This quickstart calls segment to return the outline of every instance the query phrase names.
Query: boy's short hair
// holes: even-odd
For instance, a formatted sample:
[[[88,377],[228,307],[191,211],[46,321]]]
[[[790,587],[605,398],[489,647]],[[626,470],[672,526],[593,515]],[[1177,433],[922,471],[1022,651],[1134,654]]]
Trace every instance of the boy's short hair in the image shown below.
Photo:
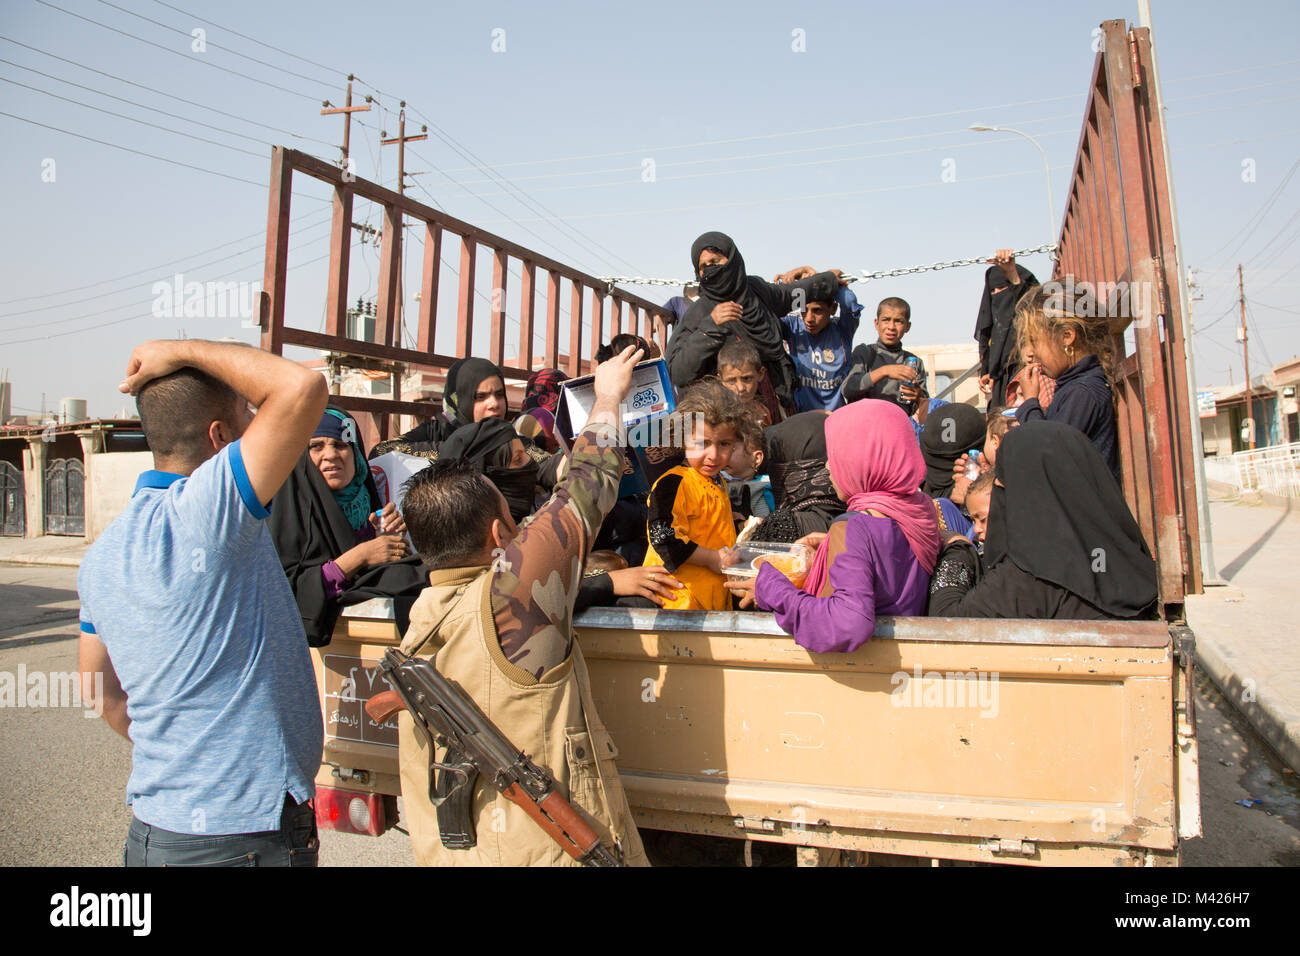
[[[242,398],[233,388],[197,368],[186,366],[165,376],[151,380],[140,389],[136,399],[142,429],[151,452],[158,457],[200,461],[206,459],[209,427],[214,420],[233,424]]]
[[[905,300],[899,297],[887,297],[879,302],[876,313],[876,317],[879,318],[882,310],[886,307],[893,309],[902,309],[905,321],[910,322],[911,312],[909,303]]]
[[[620,354],[630,346],[635,346],[650,355],[650,347],[646,340],[639,336],[631,333],[621,333],[614,336],[607,345],[602,345],[597,351],[595,357],[596,364],[600,364]]]
[[[995,472],[991,469],[983,473],[970,485],[967,491],[967,500],[969,500],[969,496],[973,494],[981,494],[991,489],[995,479]]]
[[[1009,430],[1017,424],[1016,420],[1002,413],[1003,409],[998,409],[996,415],[991,408],[987,420],[987,438],[1003,438]]]
[[[749,342],[738,339],[733,339],[725,344],[718,353],[716,365],[718,369],[727,368],[733,368],[742,369],[751,367],[758,370],[762,370],[762,363],[757,349]]]
[[[412,541],[428,570],[469,566],[480,555],[493,520],[500,518],[502,509],[499,494],[468,458],[437,459],[404,483],[403,515]]]

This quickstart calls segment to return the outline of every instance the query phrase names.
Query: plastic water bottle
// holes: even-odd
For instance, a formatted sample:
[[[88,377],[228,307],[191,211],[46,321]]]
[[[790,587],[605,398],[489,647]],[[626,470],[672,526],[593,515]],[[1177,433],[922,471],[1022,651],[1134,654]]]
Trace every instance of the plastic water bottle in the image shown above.
[[[913,373],[913,382],[916,382],[919,374],[919,359],[915,356],[909,356],[906,360],[905,365],[911,369]],[[914,400],[908,403],[911,412],[915,412],[918,402]]]
[[[979,478],[980,472],[978,461],[979,451],[976,449],[969,449],[967,453],[968,461],[966,468],[965,475],[968,480],[973,482]]]

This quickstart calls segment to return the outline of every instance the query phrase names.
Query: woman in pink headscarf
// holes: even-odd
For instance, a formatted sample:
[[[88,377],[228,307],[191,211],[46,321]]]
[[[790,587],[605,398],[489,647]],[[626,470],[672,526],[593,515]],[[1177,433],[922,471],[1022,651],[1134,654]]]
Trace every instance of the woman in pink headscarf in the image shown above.
[[[907,414],[895,403],[865,398],[837,410],[825,422],[829,472],[838,493],[851,509],[832,524],[830,531],[821,542],[802,591],[771,565],[762,565],[753,587],[757,606],[775,612],[776,622],[804,648],[817,652],[852,652],[874,635],[876,615],[923,615],[930,581],[940,547],[935,503],[919,490],[926,468]]]

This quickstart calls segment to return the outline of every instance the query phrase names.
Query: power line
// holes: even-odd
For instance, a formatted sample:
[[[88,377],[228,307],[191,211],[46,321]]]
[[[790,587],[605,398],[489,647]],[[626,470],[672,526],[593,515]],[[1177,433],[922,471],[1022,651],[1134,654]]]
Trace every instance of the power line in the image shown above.
[[[343,74],[348,71],[337,70],[250,36],[217,23],[210,19],[194,14],[161,0],[153,0],[153,2],[198,20],[206,22],[227,32],[282,54],[302,61],[337,75]]]
[[[1275,188],[1258,210],[1250,217],[1242,227],[1209,257],[1213,259],[1233,242],[1245,230],[1250,229],[1242,240],[1223,261],[1225,263],[1235,257],[1245,243],[1262,222],[1265,217],[1300,167],[1299,157],[1284,177]]]
[[[958,135],[970,131],[963,128],[847,143],[824,145],[696,159],[656,163],[656,168],[660,169],[802,154],[813,152],[822,152],[860,146],[871,146],[925,139],[948,135]],[[515,183],[544,179],[550,179],[576,175],[592,175],[608,173],[625,173],[638,170],[636,166],[620,166],[592,170],[570,171],[514,177]],[[1042,122],[1076,117],[1072,114],[1062,114],[1029,122]],[[971,142],[988,144],[1014,141],[1009,139],[991,141],[985,138],[971,138]],[[463,180],[466,185],[495,182],[491,179]],[[1054,133],[1039,133],[1038,135],[1054,135]],[[1068,131],[1077,133],[1077,128]],[[1023,121],[1021,125],[1029,125]]]
[[[812,128],[677,144],[559,157],[537,160],[523,160],[497,164],[491,168],[501,169],[524,165],[536,165],[685,149],[766,139],[816,134],[846,129],[883,125],[1019,107],[1078,98],[1078,93],[934,113],[922,114]],[[1297,63],[1300,59],[1292,59],[1269,64],[1257,65],[1236,70],[1202,74],[1173,79],[1172,83],[1235,74]],[[1178,102],[1216,94],[1219,90],[1180,98]],[[472,171],[474,167],[450,168],[448,173]],[[1258,86],[1277,85],[1271,83]]]
[[[53,80],[143,109],[176,119],[264,145],[271,145],[267,141],[218,126],[189,118],[108,93],[49,74],[0,58],[1,63],[22,69]]]
[[[31,337],[23,339],[0,342],[0,346],[21,344],[88,332],[151,316],[133,315],[125,318],[48,335]],[[326,254],[289,267],[288,271],[304,267],[329,258],[331,252]],[[115,307],[109,311],[116,311],[127,308],[141,308],[153,305],[152,301]],[[216,278],[225,278],[244,270],[237,269]],[[93,313],[97,315],[103,313]]]
[[[688,213],[706,209],[731,208],[820,199],[852,197],[878,193],[937,187],[951,187],[953,183],[942,183],[936,180],[919,183],[904,184],[860,190],[841,191],[781,197],[765,197],[758,199],[646,209],[602,212],[570,217],[568,219],[585,219],[650,215],[676,213]],[[960,179],[957,184],[978,182],[1032,175],[1042,175],[1043,168],[1036,168]],[[1065,167],[1053,167],[1058,171]]]
[[[880,153],[794,162],[747,168],[731,168],[655,179],[656,183],[671,183],[702,178],[769,172],[779,170],[887,158],[895,158],[939,151],[948,151],[1006,143],[1019,142],[1014,136],[1001,139],[973,139],[969,142],[944,144]],[[624,179],[597,183],[583,183],[543,188],[535,192],[548,192],[582,190],[615,186],[627,186],[636,184]],[[1035,134],[1040,137],[1065,134],[1079,135],[1076,129],[1066,129]],[[507,195],[503,192],[474,194],[480,198],[485,195]]]
[[[135,284],[123,288],[94,294],[85,298],[12,313],[0,314],[0,319],[16,318],[64,308],[90,301],[137,290]],[[264,245],[255,245],[207,262],[187,267],[192,270],[202,269],[237,257],[264,250]],[[328,224],[324,221],[308,226],[303,226],[294,232],[300,236],[304,232]],[[61,319],[47,324],[57,324],[75,319]]]
[[[261,159],[265,158],[263,154],[255,152],[153,123],[67,97],[4,77],[0,77],[0,81],[80,106],[179,136],[185,137]]]
[[[225,173],[197,166],[117,144],[32,120],[6,112],[0,111],[0,115],[49,130],[61,133],[131,153],[189,169],[203,172],[256,186],[260,189],[264,189],[266,184]]]
[[[84,290],[158,270],[217,250],[227,246],[265,236],[265,232],[258,232],[241,237],[185,256],[143,269],[76,287],[61,290],[0,301],[0,305],[7,305],[34,299],[45,299]],[[299,214],[291,222],[298,222],[311,214]]]
[[[196,59],[163,45],[74,12],[63,9],[45,0],[34,0],[39,4],[121,35],[131,38],[184,59],[188,62],[201,64],[223,71],[288,94],[314,101],[319,101],[320,97],[300,92],[203,59]]]
[[[507,179],[491,170],[467,147],[461,148],[457,141],[418,109],[412,106],[412,111],[424,121],[435,135],[460,155],[500,182],[504,186],[514,189],[517,193],[516,200],[535,211],[539,210],[550,219],[552,226],[559,231],[567,231],[573,238],[569,241],[576,241],[586,249],[594,251],[598,259],[610,262],[616,259],[636,271],[640,271],[634,264],[605,248],[576,228],[569,225],[538,201],[534,200]],[[522,226],[523,220],[515,220],[516,224]]]
[[[132,86],[205,110],[297,139],[315,142],[319,144],[333,147],[333,143],[300,134],[254,120],[167,92],[123,77],[115,74],[97,69],[67,58],[57,55],[6,36],[0,35],[0,39],[39,54],[119,82]]]
[[[313,83],[328,84],[318,78],[301,74],[237,51],[213,41],[208,41],[205,36],[204,45],[223,50],[234,55],[258,64]],[[102,4],[181,35],[192,40],[194,35],[190,32],[180,29],[119,6],[106,0],[97,0]]]

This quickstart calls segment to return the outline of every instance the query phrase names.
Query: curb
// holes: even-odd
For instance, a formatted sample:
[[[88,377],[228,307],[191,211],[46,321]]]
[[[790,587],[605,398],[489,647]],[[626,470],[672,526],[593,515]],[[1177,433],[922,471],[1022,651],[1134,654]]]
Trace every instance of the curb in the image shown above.
[[[1249,686],[1238,675],[1234,666],[1236,655],[1213,638],[1196,633],[1196,655],[1198,664],[1232,706],[1243,715],[1253,728],[1275,751],[1284,763],[1293,770],[1300,770],[1300,715],[1286,707],[1285,703],[1275,700],[1266,687]]]

